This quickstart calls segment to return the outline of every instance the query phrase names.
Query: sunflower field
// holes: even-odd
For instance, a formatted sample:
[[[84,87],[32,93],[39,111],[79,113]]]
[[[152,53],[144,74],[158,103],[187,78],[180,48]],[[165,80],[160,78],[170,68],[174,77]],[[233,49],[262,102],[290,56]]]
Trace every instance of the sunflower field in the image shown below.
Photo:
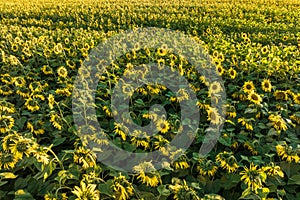
[[[32,200],[96,200],[100,199],[179,200],[191,199],[195,200],[222,199],[300,200],[300,1],[294,0],[154,0],[0,0],[0,200]],[[99,151],[105,151],[105,146],[111,141],[117,146],[127,151],[136,153],[158,151],[173,162],[164,161],[160,169],[156,169],[155,161],[139,161],[129,173],[101,163],[94,150],[80,137],[78,128],[75,124],[72,100],[76,96],[74,83],[78,74],[84,78],[92,76],[82,66],[94,48],[118,34],[131,30],[148,27],[161,28],[180,32],[196,41],[207,52],[216,72],[222,79],[224,88],[219,84],[198,73],[188,59],[169,50],[167,45],[156,48],[138,45],[111,62],[106,71],[99,77],[94,104],[98,121],[106,137],[100,138],[90,134],[89,139],[99,145]],[[137,126],[144,126],[153,121],[157,134],[151,135],[137,129],[127,134],[124,124],[114,120],[115,111],[111,106],[113,91],[122,76],[140,75],[145,76],[148,72],[144,65],[151,62],[158,65],[159,71],[167,67],[186,79],[198,99],[196,105],[201,114],[195,138],[183,154],[181,149],[173,150],[168,145],[184,125],[189,126],[193,121],[181,121],[180,103],[191,99],[190,94],[181,88],[175,93],[163,84],[146,84],[136,89],[127,84],[122,84],[121,91],[131,96],[129,108],[130,116]],[[217,125],[223,123],[217,142],[206,156],[199,154],[199,149],[204,141],[210,124]],[[222,91],[226,93],[225,117],[211,106],[213,94]],[[161,113],[149,112],[149,108],[158,104],[166,110],[166,115],[159,117]],[[83,123],[85,130],[94,130],[93,125]],[[130,158],[117,158],[130,163]]]

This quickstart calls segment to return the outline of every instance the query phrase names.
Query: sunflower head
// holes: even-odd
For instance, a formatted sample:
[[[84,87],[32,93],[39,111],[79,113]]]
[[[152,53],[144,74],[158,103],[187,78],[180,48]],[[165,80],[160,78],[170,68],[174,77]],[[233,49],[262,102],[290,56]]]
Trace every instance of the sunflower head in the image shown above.
[[[247,93],[251,93],[254,89],[255,91],[255,87],[252,81],[248,81],[244,83],[243,87],[242,87],[244,92]]]
[[[271,82],[269,79],[264,79],[261,84],[262,86],[262,90],[265,92],[271,92],[272,87]]]

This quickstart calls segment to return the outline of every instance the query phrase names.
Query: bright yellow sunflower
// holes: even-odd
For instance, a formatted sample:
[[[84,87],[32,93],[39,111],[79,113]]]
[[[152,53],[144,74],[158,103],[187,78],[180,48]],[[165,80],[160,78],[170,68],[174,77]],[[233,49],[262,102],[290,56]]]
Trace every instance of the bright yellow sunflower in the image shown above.
[[[293,99],[295,103],[300,105],[300,93],[296,94],[293,96]]]
[[[272,88],[271,81],[268,79],[264,79],[261,84],[262,86],[262,90],[265,92],[271,92]]]
[[[245,84],[242,86],[244,92],[247,93],[251,93],[254,89],[255,91],[255,87],[252,81],[248,81],[243,83]]]
[[[237,74],[236,70],[231,67],[230,68],[228,71],[228,73],[231,79],[235,79],[237,75]]]
[[[260,105],[262,101],[262,99],[258,93],[257,95],[257,93],[253,91],[249,93],[248,96],[248,100],[252,102],[257,105]]]

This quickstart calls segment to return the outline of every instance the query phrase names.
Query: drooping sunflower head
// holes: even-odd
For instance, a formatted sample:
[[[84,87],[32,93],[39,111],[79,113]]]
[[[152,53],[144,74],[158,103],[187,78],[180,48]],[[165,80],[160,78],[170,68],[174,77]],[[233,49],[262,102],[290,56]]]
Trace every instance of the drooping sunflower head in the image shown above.
[[[145,161],[133,167],[134,173],[135,171],[138,175],[137,178],[140,179],[142,183],[147,185],[148,186],[154,187],[158,185],[161,181],[161,178],[159,174],[152,163],[150,162]]]
[[[2,115],[0,115],[0,133],[5,133],[11,130],[11,129],[14,125],[14,118],[10,116]]]
[[[80,187],[76,186],[74,188],[72,191],[72,193],[76,195],[77,199],[84,199],[95,200],[99,200],[100,198],[100,193],[96,188],[97,185],[95,184],[86,183],[88,184],[84,183],[86,182],[81,181],[80,183]]]
[[[277,101],[278,100],[286,100],[284,101],[288,100],[288,96],[286,92],[281,90],[276,90],[274,93],[274,95]]]

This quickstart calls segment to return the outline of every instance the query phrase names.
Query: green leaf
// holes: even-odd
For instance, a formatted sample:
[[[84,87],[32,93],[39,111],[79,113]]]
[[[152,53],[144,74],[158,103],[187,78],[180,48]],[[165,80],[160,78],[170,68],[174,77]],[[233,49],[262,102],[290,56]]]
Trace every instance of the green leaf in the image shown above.
[[[7,181],[0,181],[0,186],[2,186],[6,184],[7,183],[9,182]]]
[[[288,183],[289,185],[292,184],[300,185],[300,174],[296,174],[297,175],[293,175],[291,178],[290,176]]]
[[[66,137],[60,138],[62,137],[57,137],[59,138],[55,138],[52,142],[53,146],[57,146],[63,143],[66,139]]]
[[[219,140],[218,141],[222,144],[226,146],[231,146],[231,139],[229,137],[225,138],[221,137],[217,139]]]
[[[240,181],[240,175],[236,174],[226,174],[221,178],[221,182],[224,188],[224,189],[228,190],[234,187],[236,187],[236,186]]]
[[[169,192],[171,191],[167,189],[167,185],[161,185],[157,187],[157,191],[161,194],[159,195],[165,196],[169,196],[171,192]]]
[[[140,197],[145,199],[146,200],[151,200],[156,199],[155,195],[153,193],[149,192],[139,192],[139,195]]]
[[[299,174],[300,169],[300,165],[295,163],[290,163],[283,161],[281,163],[280,161],[280,166],[282,170],[286,173],[288,177],[291,177],[292,175]]]
[[[27,119],[27,118],[23,116],[20,118],[15,120],[15,124],[19,129],[23,129],[25,123]]]
[[[244,113],[246,114],[248,113],[252,114],[250,113],[257,113],[257,109],[256,108],[252,109],[254,108],[247,108]]]
[[[101,190],[101,193],[105,194],[109,196],[110,196],[114,193],[113,189],[112,185],[113,187],[113,180],[108,180],[110,181],[105,182],[107,183],[99,184],[98,188],[100,192]]]
[[[268,136],[278,136],[278,132],[273,128],[271,128],[268,132]]]

